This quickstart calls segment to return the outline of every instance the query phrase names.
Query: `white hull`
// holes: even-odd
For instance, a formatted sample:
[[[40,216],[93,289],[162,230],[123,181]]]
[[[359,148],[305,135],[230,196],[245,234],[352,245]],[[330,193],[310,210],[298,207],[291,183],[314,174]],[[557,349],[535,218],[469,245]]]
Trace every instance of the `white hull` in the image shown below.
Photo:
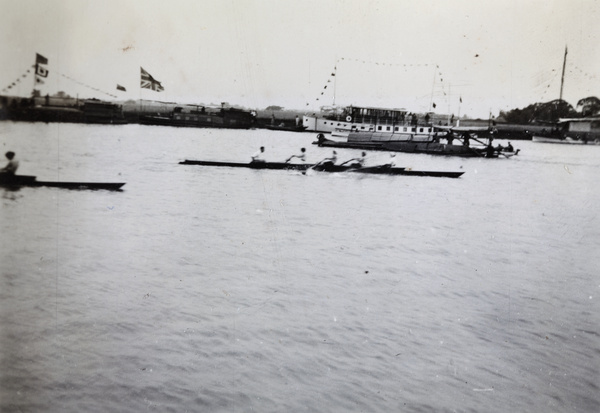
[[[348,138],[350,134],[364,133],[368,133],[376,135],[394,136],[399,138],[391,140],[406,140],[406,137],[425,136],[429,139],[437,135],[431,125],[422,125],[414,126],[407,123],[403,124],[397,124],[383,123],[379,124],[367,123],[338,121],[314,116],[303,116],[303,125],[306,131],[311,131],[325,133],[330,133],[333,138],[339,138],[343,139]]]
[[[332,120],[315,116],[305,116],[303,118],[303,126],[306,128],[305,131],[310,131],[326,133],[331,133],[337,131],[348,131],[348,132],[354,128],[360,130],[373,131],[375,126],[371,124],[356,123],[338,120]]]
[[[537,136],[533,136],[532,139],[533,142],[546,143],[564,144],[577,145],[582,145],[586,144],[591,145],[599,145],[600,143],[598,140],[591,141],[587,141],[573,139],[568,137],[563,139],[550,137]]]

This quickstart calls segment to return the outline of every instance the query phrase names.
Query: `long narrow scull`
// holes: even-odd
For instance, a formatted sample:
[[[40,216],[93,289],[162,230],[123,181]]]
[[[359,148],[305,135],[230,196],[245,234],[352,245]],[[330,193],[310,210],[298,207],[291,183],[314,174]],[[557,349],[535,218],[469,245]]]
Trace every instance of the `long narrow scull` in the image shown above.
[[[380,166],[364,167],[324,164],[325,165],[313,164],[292,164],[281,162],[256,162],[244,163],[192,160],[186,160],[178,163],[182,165],[195,165],[219,167],[245,168],[266,170],[291,170],[306,171],[310,169],[322,172],[331,172],[329,173],[344,172],[386,175],[402,175],[423,176],[440,177],[457,178],[464,174],[464,172],[439,171],[418,171],[400,167]]]
[[[0,186],[9,188],[32,187],[50,187],[79,190],[102,190],[119,191],[121,187],[126,183],[89,182],[71,182],[49,181],[38,181],[35,176],[21,175],[14,175],[0,174]]]

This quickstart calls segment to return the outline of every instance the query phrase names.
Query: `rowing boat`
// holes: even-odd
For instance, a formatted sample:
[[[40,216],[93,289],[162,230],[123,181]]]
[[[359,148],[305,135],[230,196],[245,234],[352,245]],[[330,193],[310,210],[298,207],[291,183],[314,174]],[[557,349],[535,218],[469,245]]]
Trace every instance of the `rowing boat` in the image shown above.
[[[38,181],[35,176],[23,175],[16,175],[0,174],[0,186],[9,188],[30,187],[50,187],[80,190],[86,189],[93,190],[102,190],[119,191],[120,189],[125,183],[88,182],[71,182],[49,181]]]
[[[255,162],[245,163],[225,162],[194,160],[185,160],[178,163],[182,165],[195,165],[219,167],[246,168],[254,169],[283,170],[291,170],[306,171],[310,169],[322,172],[331,172],[335,173],[344,172],[369,174],[390,175],[402,175],[423,176],[440,177],[457,178],[464,174],[464,172],[436,171],[419,171],[408,169],[401,167],[392,167],[387,165],[366,167],[359,167],[354,165],[344,166],[346,165],[318,164],[292,164],[281,162]]]
[[[302,171],[310,168],[315,165],[307,164],[294,164],[282,162],[255,162],[245,163],[223,162],[210,161],[192,160],[186,160],[179,163],[179,164],[190,165],[215,166],[220,167],[238,167],[256,169],[288,170],[298,170]]]

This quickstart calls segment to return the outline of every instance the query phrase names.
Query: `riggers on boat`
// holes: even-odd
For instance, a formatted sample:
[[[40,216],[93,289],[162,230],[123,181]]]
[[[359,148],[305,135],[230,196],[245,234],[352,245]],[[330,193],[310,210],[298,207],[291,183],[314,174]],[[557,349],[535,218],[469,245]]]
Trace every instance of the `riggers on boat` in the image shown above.
[[[244,163],[226,162],[193,160],[186,160],[178,163],[182,165],[195,165],[219,167],[226,167],[275,170],[289,170],[306,171],[310,169],[321,172],[338,173],[342,172],[368,174],[389,175],[402,175],[423,176],[440,177],[457,178],[464,174],[464,172],[436,171],[417,171],[399,167],[392,167],[388,165],[365,167],[325,164],[293,164],[281,162],[256,162]]]
[[[71,182],[49,181],[37,181],[36,176],[22,175],[0,174],[0,186],[7,188],[34,187],[51,187],[78,190],[99,190],[120,191],[122,187],[125,183],[88,182]]]

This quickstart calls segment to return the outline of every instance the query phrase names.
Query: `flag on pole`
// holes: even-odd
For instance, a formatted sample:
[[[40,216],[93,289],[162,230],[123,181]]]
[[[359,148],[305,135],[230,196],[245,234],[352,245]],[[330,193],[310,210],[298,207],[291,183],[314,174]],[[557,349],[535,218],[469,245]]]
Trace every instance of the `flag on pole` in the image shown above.
[[[122,91],[126,91],[126,88],[118,84],[117,83],[116,89]]]
[[[142,68],[140,66],[141,72],[141,82],[140,87],[150,89],[159,92],[164,91],[164,89],[160,82],[156,80],[146,71]]]
[[[36,64],[48,64],[48,59],[41,55],[37,53],[36,54]]]
[[[47,78],[49,72],[46,66],[44,66],[48,64],[48,59],[36,52],[35,75],[35,84],[42,84],[46,83],[41,78]]]
[[[42,65],[38,64],[37,66],[36,64],[36,75],[44,78],[48,76],[48,70],[44,67]]]

